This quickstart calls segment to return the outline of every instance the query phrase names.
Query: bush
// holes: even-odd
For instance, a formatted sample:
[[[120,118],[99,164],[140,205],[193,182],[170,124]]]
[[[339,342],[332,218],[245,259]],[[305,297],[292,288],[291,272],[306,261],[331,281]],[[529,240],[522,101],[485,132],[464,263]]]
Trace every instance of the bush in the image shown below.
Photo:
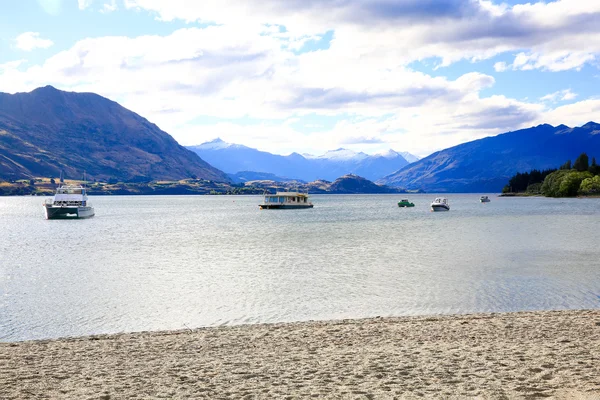
[[[554,197],[571,197],[576,196],[583,180],[592,177],[592,174],[586,171],[585,172],[581,172],[574,170],[567,170],[563,169],[555,172],[547,176],[542,185],[541,191],[545,196]]]
[[[593,177],[584,179],[581,183],[579,191],[579,193],[584,195],[595,194],[600,194],[600,176],[595,176]]]
[[[526,192],[530,194],[541,194],[541,190],[542,184],[541,182],[537,183],[534,183],[527,186]]]

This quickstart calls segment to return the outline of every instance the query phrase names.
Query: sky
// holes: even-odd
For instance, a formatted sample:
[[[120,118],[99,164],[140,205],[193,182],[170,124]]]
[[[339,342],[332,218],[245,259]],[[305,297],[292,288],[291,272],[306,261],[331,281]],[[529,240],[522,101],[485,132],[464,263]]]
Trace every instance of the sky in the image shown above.
[[[300,153],[320,154],[341,147],[372,154],[392,149],[422,156],[460,143],[544,123],[577,126],[600,119],[600,0],[561,0],[541,2],[478,0],[109,0],[24,0],[0,2],[0,92],[26,92],[49,84],[61,90],[98,93],[147,118],[184,145],[199,144],[217,138],[279,154]]]

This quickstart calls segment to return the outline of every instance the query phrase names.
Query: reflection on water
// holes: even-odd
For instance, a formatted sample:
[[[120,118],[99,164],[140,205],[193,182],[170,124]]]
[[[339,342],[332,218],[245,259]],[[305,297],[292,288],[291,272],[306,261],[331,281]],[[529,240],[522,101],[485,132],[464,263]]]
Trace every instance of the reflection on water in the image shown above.
[[[404,315],[600,307],[600,247],[596,244],[600,199],[491,198],[492,203],[480,204],[478,195],[449,195],[451,212],[431,213],[428,206],[435,195],[412,195],[416,208],[397,208],[400,195],[326,196],[311,196],[316,208],[308,210],[258,210],[259,196],[167,196],[95,197],[96,218],[74,221],[45,221],[40,198],[0,198],[0,340],[16,340],[115,332],[183,328],[227,324]]]

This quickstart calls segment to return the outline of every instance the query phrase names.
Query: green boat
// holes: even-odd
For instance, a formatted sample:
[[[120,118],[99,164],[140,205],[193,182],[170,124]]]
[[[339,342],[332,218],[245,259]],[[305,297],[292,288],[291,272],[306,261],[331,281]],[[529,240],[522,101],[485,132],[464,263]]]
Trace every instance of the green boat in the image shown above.
[[[402,199],[398,204],[399,207],[414,207],[414,203],[408,201],[410,200],[406,199]]]

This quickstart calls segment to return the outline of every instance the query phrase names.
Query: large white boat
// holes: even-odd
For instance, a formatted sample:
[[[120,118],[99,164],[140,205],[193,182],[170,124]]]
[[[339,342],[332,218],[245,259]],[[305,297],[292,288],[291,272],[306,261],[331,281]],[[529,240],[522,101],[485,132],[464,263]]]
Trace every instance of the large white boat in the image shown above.
[[[487,195],[484,195],[480,197],[480,202],[482,203],[486,203],[491,201]]]
[[[72,219],[93,217],[95,213],[93,206],[89,203],[85,187],[78,185],[62,185],[57,189],[53,198],[47,200],[43,203],[46,219]]]
[[[447,198],[442,197],[438,197],[431,203],[431,207],[432,211],[449,211],[450,207]]]
[[[297,209],[312,208],[313,204],[309,200],[308,193],[292,192],[278,192],[275,194],[265,194],[263,203],[259,205],[260,209]]]

